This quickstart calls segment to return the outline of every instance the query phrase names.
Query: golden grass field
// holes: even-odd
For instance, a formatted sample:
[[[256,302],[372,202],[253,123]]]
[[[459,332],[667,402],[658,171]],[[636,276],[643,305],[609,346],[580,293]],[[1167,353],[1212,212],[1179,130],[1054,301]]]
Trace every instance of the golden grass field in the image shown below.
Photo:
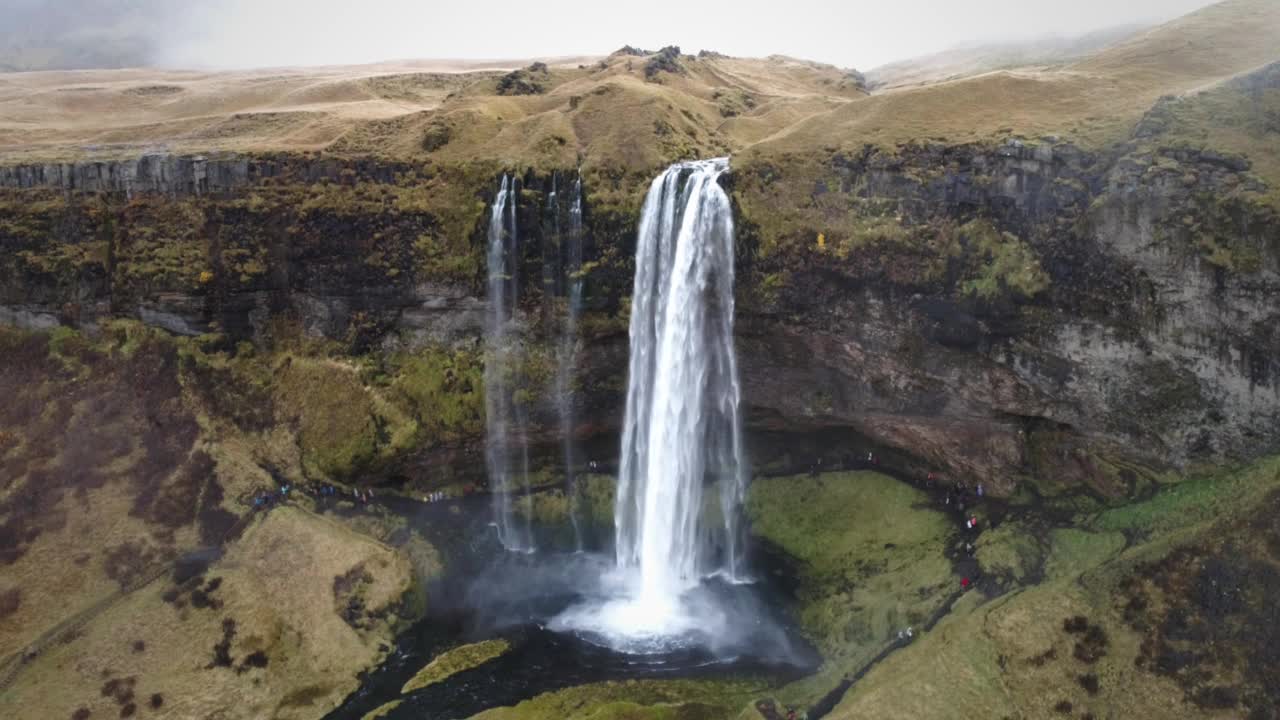
[[[1055,69],[1003,70],[921,87],[891,90],[800,121],[750,149],[753,154],[800,152],[828,145],[853,150],[864,144],[890,145],[910,141],[966,142],[1003,135],[1034,137],[1053,134],[1095,147],[1126,139],[1137,120],[1162,96],[1192,94],[1280,59],[1280,4],[1267,0],[1229,0],[1138,35],[1083,60]]]
[[[832,66],[777,56],[760,59],[683,56],[680,72],[645,75],[645,56],[576,57],[549,61],[549,72],[534,74],[540,93],[499,95],[498,78],[528,62],[427,61],[364,66],[208,73],[138,70],[0,74],[0,162],[131,156],[142,152],[313,151],[432,159],[443,163],[485,159],[515,166],[620,165],[642,169],[678,158],[730,153],[761,157],[928,140],[962,142],[1013,135],[1035,137],[1053,133],[1092,147],[1124,140],[1138,119],[1162,96],[1194,94],[1280,59],[1280,5],[1270,0],[1228,0],[1162,26],[1139,33],[1079,60],[989,71],[963,57],[937,68],[924,59],[916,76],[909,62],[898,65],[899,76],[923,78],[868,95],[848,72]],[[444,132],[445,142],[423,147],[428,132]]]

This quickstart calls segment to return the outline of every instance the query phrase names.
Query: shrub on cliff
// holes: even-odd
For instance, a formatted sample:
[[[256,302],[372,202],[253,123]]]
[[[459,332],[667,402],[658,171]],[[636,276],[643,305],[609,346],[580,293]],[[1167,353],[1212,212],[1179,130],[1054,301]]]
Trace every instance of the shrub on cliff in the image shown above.
[[[549,69],[545,63],[535,62],[526,68],[510,72],[498,80],[497,93],[506,96],[543,94],[546,90],[544,82],[549,78]]]
[[[1011,233],[1000,232],[987,220],[975,220],[961,227],[957,242],[949,251],[950,256],[965,268],[966,280],[961,283],[962,294],[988,299],[1007,293],[1023,298],[1032,298],[1048,288],[1049,278],[1040,265],[1038,256],[1030,246]]]
[[[865,90],[868,86],[866,78],[864,74],[854,69],[849,69],[845,74],[845,78],[853,83],[857,87]]]
[[[423,150],[427,152],[433,152],[443,147],[449,143],[452,138],[452,131],[450,127],[442,123],[434,123],[426,129],[423,136],[422,145]]]
[[[644,70],[646,79],[653,80],[662,72],[681,74],[685,70],[680,62],[681,52],[679,46],[666,46],[647,60]]]

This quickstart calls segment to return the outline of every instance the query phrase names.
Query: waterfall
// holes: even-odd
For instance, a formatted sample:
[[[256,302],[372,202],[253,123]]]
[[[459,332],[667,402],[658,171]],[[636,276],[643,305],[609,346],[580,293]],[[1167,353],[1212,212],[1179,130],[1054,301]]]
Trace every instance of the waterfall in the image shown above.
[[[740,520],[746,473],[740,414],[740,390],[733,338],[734,308],[734,232],[730,202],[717,180],[729,168],[727,159],[675,164],[653,182],[644,202],[638,235],[630,325],[630,362],[615,513],[617,566],[638,571],[638,604],[653,608],[667,607],[709,571],[703,539],[718,536],[720,570],[736,578],[741,561]],[[714,532],[702,532],[703,488],[709,479],[719,486],[723,526]]]
[[[486,464],[493,498],[494,522],[499,539],[505,548],[513,551],[532,552],[534,548],[529,514],[520,522],[514,516],[511,497],[517,490],[527,494],[529,487],[526,412],[522,404],[514,401],[514,391],[521,377],[517,336],[513,331],[519,295],[520,248],[517,219],[518,181],[505,175],[492,205],[487,239],[488,307],[485,332],[486,352],[484,377],[486,408]],[[512,448],[512,436],[518,437],[518,452]]]
[[[580,174],[575,180],[570,200],[567,235],[561,235],[557,213],[556,232],[560,242],[561,276],[565,281],[566,306],[557,355],[556,393],[560,430],[563,441],[563,456],[565,471],[565,490],[569,505],[569,515],[574,533],[576,551],[583,551],[583,542],[579,517],[579,490],[576,473],[577,468],[576,445],[573,435],[575,425],[572,381],[577,361],[577,325],[582,303],[583,279],[581,274],[583,235],[582,210],[582,185]],[[553,199],[557,193],[553,184]]]

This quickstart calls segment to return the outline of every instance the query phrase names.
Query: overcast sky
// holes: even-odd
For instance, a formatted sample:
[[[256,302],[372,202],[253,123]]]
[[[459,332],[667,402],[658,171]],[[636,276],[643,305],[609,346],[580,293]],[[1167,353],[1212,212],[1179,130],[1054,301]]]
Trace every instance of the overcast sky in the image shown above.
[[[625,44],[651,49],[674,43],[687,52],[708,49],[735,55],[756,56],[780,53],[866,70],[884,63],[959,46],[1000,41],[1076,35],[1103,28],[1169,19],[1210,3],[1206,0],[524,0],[208,0],[193,2],[149,0],[0,0],[0,10],[15,24],[12,34],[30,37],[26,15],[41,15],[67,35],[76,16],[98,33],[104,25],[96,15],[106,12],[129,13],[128,27],[143,26],[139,33],[158,63],[167,66],[237,68],[289,65],[361,63],[404,58],[507,58],[608,53]]]

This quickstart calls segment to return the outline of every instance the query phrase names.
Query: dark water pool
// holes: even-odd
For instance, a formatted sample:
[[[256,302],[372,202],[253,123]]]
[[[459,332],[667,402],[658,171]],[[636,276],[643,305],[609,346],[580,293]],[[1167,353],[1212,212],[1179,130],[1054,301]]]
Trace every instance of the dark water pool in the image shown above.
[[[327,716],[331,720],[359,720],[367,713],[399,698],[403,703],[385,717],[436,720],[464,718],[494,707],[512,705],[544,693],[605,680],[750,677],[786,683],[815,670],[820,658],[801,637],[783,610],[788,604],[789,574],[782,559],[758,547],[753,570],[760,582],[736,585],[710,577],[699,590],[730,610],[735,638],[719,647],[692,646],[642,656],[616,652],[598,641],[569,632],[552,632],[547,624],[562,611],[589,598],[602,569],[611,564],[610,554],[545,551],[527,555],[503,553],[487,523],[487,508],[478,504],[449,516],[447,551],[449,572],[428,586],[428,615],[400,636],[385,662],[362,677],[359,689]],[[500,657],[402,697],[401,687],[436,656],[459,645],[494,638],[506,639],[511,649]],[[442,529],[435,521],[432,535]]]

